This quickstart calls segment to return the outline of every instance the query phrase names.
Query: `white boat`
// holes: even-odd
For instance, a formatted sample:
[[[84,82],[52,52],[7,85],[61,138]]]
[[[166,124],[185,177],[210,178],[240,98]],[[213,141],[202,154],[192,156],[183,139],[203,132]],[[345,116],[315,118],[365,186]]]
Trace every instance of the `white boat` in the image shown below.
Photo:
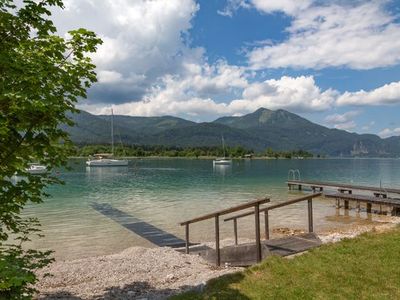
[[[127,166],[128,164],[128,160],[116,159],[112,158],[112,154],[96,154],[94,158],[93,159],[89,159],[86,161],[86,165],[95,167],[100,166]]]
[[[213,165],[228,165],[232,164],[232,160],[230,158],[226,157],[225,152],[225,144],[223,136],[222,137],[222,143],[224,156],[219,158],[214,159],[213,161]]]
[[[113,121],[113,110],[111,110],[111,135],[112,153],[110,154],[102,153],[104,154],[96,154],[93,158],[89,158],[86,162],[87,165],[91,167],[115,166],[128,166],[128,160],[121,159],[117,159],[113,158],[114,154],[114,142]]]
[[[24,169],[30,174],[35,175],[46,174],[48,172],[47,167],[39,164],[30,164],[28,168]]]
[[[232,164],[232,160],[228,158],[224,157],[220,157],[222,158],[218,158],[214,159],[213,164],[216,165],[228,165]]]

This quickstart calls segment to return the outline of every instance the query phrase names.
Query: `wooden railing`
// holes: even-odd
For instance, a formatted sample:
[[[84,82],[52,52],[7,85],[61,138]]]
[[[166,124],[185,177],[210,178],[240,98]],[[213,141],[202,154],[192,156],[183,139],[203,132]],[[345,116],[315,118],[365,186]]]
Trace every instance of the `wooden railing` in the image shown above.
[[[186,253],[189,253],[189,225],[195,223],[209,219],[215,218],[215,231],[216,265],[219,266],[221,261],[220,256],[220,247],[219,224],[219,217],[227,214],[254,207],[254,211],[251,213],[255,215],[255,231],[257,258],[257,262],[261,261],[261,252],[260,229],[260,221],[259,219],[260,205],[264,204],[270,201],[269,197],[261,199],[246,203],[233,207],[215,212],[205,215],[189,220],[180,223],[181,226],[185,226]]]
[[[270,236],[269,233],[269,211],[278,208],[304,201],[308,200],[308,228],[309,232],[313,232],[313,218],[312,201],[313,199],[322,195],[322,193],[314,193],[309,195],[284,202],[273,205],[260,209],[258,213],[264,212],[265,226],[265,239],[268,240]],[[237,232],[237,220],[244,217],[252,215],[256,213],[256,211],[250,211],[245,213],[224,219],[225,222],[233,220],[235,240],[235,245],[239,244],[238,243]]]

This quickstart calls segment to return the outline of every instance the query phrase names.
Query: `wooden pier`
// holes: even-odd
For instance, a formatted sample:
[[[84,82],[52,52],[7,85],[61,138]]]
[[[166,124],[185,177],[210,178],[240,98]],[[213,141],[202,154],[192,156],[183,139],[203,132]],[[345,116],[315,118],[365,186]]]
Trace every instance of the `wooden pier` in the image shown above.
[[[312,204],[312,199],[322,195],[320,192],[284,202],[268,206],[260,206],[269,202],[269,198],[254,201],[230,208],[215,212],[189,220],[180,223],[181,226],[185,226],[186,245],[185,250],[188,254],[191,252],[202,256],[209,261],[214,261],[218,267],[223,263],[228,263],[229,265],[242,266],[250,265],[261,261],[261,259],[271,254],[288,255],[307,250],[320,245],[320,241],[314,233]],[[270,240],[269,229],[269,211],[275,209],[303,201],[308,201],[308,235],[287,237],[282,239]],[[189,225],[209,219],[214,219],[215,225],[215,249],[191,249],[189,246],[190,241],[189,234]],[[252,210],[224,219],[225,222],[229,221],[233,221],[233,228],[235,241],[235,245],[220,249],[220,238],[219,225],[221,216],[244,210],[249,208],[253,208]],[[238,245],[238,220],[244,217],[254,215],[255,225],[255,243],[245,244]],[[265,235],[265,241],[261,241],[260,226],[260,213],[264,213]]]
[[[341,201],[343,201],[345,210],[350,208],[349,202],[352,201],[356,202],[356,208],[359,213],[360,209],[360,204],[362,203],[366,204],[366,209],[367,213],[372,213],[372,204],[381,206],[379,212],[383,214],[382,205],[388,207],[392,215],[396,215],[400,214],[400,198],[396,198],[390,197],[390,194],[400,195],[400,189],[376,187],[355,185],[327,182],[296,180],[288,180],[287,183],[290,191],[295,188],[302,191],[303,187],[308,187],[314,192],[319,191],[321,192],[327,189],[336,189],[337,193],[326,191],[324,192],[324,196],[328,198],[332,198],[336,199],[336,207],[341,208]],[[353,194],[356,191],[365,193],[363,194]]]
[[[314,191],[318,190],[322,191],[326,188],[331,188],[336,189],[340,192],[347,192],[351,193],[355,190],[361,191],[365,191],[387,196],[388,193],[395,194],[400,194],[400,189],[387,188],[355,185],[327,182],[314,181],[294,180],[288,180],[287,183],[290,190],[297,187],[297,189],[302,190],[303,186],[309,187]]]

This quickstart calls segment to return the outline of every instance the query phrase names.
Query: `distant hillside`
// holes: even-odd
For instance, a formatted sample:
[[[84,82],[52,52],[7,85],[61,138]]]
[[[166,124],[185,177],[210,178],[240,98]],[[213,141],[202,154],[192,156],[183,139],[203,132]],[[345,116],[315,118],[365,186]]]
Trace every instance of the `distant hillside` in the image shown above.
[[[269,147],[275,150],[304,150],[317,154],[324,154],[332,156],[400,156],[400,137],[394,137],[383,139],[375,135],[369,134],[360,135],[342,130],[328,128],[311,122],[297,115],[284,110],[273,111],[261,108],[254,112],[240,117],[223,117],[208,123],[197,123],[179,118],[169,116],[157,117],[144,117],[114,116],[114,129],[116,142],[120,139],[125,144],[178,146],[182,147],[195,146],[220,146],[222,134],[228,146],[240,146],[260,152]],[[70,134],[73,141],[81,145],[110,143],[110,116],[95,116],[83,111],[79,114],[74,114],[72,117],[76,124],[75,128],[63,126]]]

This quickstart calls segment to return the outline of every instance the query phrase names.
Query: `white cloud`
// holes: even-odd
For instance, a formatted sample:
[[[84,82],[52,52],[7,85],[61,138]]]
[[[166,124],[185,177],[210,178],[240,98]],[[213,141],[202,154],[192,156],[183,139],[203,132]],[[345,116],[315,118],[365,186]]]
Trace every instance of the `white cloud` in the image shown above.
[[[103,39],[103,43],[92,57],[97,67],[100,83],[95,85],[91,90],[90,99],[94,102],[122,102],[142,99],[147,90],[161,77],[167,74],[180,73],[182,61],[193,60],[200,62],[203,58],[203,51],[198,48],[193,49],[187,46],[183,37],[192,26],[191,22],[199,7],[194,0],[151,0],[104,0],[100,1],[86,0],[67,0],[65,3],[66,9],[62,11],[54,9],[53,18],[60,34],[64,34],[67,30],[83,27],[94,31]],[[117,92],[111,97],[111,87]],[[129,87],[126,82],[130,83]]]
[[[122,74],[118,72],[114,71],[104,70],[102,70],[98,72],[98,79],[99,83],[112,83],[121,81],[122,77]]]
[[[193,66],[188,66],[190,75],[183,77],[166,76],[163,81],[163,85],[157,86],[140,102],[127,103],[114,106],[116,113],[132,115],[148,116],[166,114],[171,114],[192,119],[196,119],[199,115],[201,119],[207,118],[208,120],[225,115],[239,115],[251,112],[261,107],[272,109],[288,109],[295,112],[312,111],[319,111],[329,108],[333,105],[337,95],[336,91],[330,89],[323,91],[316,85],[313,77],[302,76],[294,78],[285,76],[277,80],[272,79],[261,82],[249,83],[243,69],[227,65],[221,61],[216,67],[206,65],[199,69]],[[225,102],[218,102],[214,100],[217,95],[237,91],[243,91],[236,100]]]
[[[362,90],[355,92],[346,92],[338,98],[337,103],[339,105],[381,105],[400,104],[400,81],[398,82],[393,82],[389,84],[385,84],[384,86],[377,88],[371,91],[366,91]]]
[[[357,126],[357,125],[354,121],[350,121],[348,122],[336,124],[335,123],[334,128],[343,130],[347,130],[347,131],[355,129]]]
[[[320,69],[328,67],[348,67],[354,69],[370,69],[380,67],[396,65],[400,62],[400,25],[394,22],[394,17],[384,10],[384,6],[388,1],[377,1],[359,2],[355,4],[340,5],[336,4],[307,6],[308,1],[298,1],[296,6],[290,1],[266,1],[258,0],[253,2],[260,4],[255,6],[262,11],[281,10],[293,16],[292,24],[287,30],[289,34],[289,38],[281,43],[265,45],[256,48],[248,53],[249,64],[255,69],[290,67],[295,68],[309,68]]]
[[[392,129],[388,128],[386,128],[377,134],[381,137],[384,138],[386,138],[392,136],[400,136],[400,128],[396,128]]]
[[[266,13],[271,13],[280,11],[286,14],[290,15],[294,15],[307,8],[312,4],[313,0],[282,0],[276,1],[256,0],[251,0],[251,1],[255,8]]]
[[[273,109],[284,108],[299,112],[302,111],[320,111],[330,108],[334,103],[337,92],[331,89],[323,91],[316,85],[313,76],[306,76],[292,77],[284,76],[278,80],[272,79],[259,83],[255,83],[251,85],[243,91],[243,99],[232,101],[231,106],[244,109],[246,106],[250,111],[262,107],[267,107]]]
[[[325,119],[325,121],[332,124],[339,123],[345,123],[350,121],[356,116],[360,114],[360,111],[349,111],[347,112],[342,114],[338,114],[328,115]]]
[[[217,13],[223,16],[233,17],[233,14],[240,8],[249,8],[250,6],[250,4],[245,0],[228,0],[226,5],[223,10],[218,10]]]

